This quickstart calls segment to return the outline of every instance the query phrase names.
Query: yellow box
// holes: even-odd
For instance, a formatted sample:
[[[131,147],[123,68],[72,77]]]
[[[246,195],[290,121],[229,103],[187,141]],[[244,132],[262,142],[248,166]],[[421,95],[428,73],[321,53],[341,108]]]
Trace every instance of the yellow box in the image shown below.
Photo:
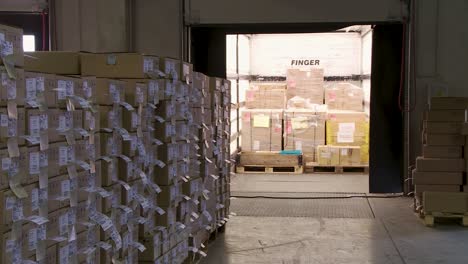
[[[317,160],[319,165],[334,166],[338,166],[340,162],[339,163],[340,157],[340,152],[339,154],[340,147],[336,146],[318,146],[317,149]]]

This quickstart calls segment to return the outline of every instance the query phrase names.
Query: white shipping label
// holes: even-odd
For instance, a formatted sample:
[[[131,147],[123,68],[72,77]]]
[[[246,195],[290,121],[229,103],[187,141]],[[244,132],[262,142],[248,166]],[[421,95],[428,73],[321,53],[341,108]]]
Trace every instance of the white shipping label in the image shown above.
[[[144,63],[143,67],[144,73],[148,73],[154,71],[154,63],[152,59],[150,58],[144,58]]]
[[[31,136],[40,136],[40,117],[38,116],[30,116],[29,119],[29,132]]]
[[[348,149],[344,148],[340,150],[341,152],[341,156],[347,156],[348,154]]]
[[[36,93],[44,93],[45,91],[45,81],[44,77],[37,77],[36,80]]]
[[[66,98],[67,88],[67,81],[62,80],[58,80],[57,82],[58,88],[57,92],[57,96],[59,100],[64,100]]]
[[[12,196],[9,196],[6,198],[5,205],[6,210],[10,210],[14,208],[16,204],[16,198]]]
[[[138,123],[138,121],[139,117],[137,113],[136,112],[132,112],[131,115],[131,124],[132,128],[137,128],[138,126],[139,121]]]
[[[350,131],[341,132],[341,131],[337,133],[337,142],[340,143],[353,143],[354,141],[354,132]]]
[[[302,141],[296,141],[295,144],[295,150],[301,150],[302,152]]]
[[[41,168],[49,166],[48,165],[48,156],[47,152],[43,151],[41,152],[40,153],[40,166]]]
[[[48,115],[46,114],[41,114],[39,117],[39,126],[41,130],[47,130],[48,128]]]
[[[26,81],[26,99],[28,100],[32,100],[36,98],[36,79],[34,78],[27,78]]]
[[[10,100],[15,100],[17,95],[16,80],[11,80],[9,81],[8,82],[6,86],[7,88],[7,99]]]
[[[60,146],[59,149],[59,166],[63,166],[67,165],[68,161],[68,147],[66,146]]]
[[[67,234],[68,230],[68,213],[63,213],[59,218],[59,231],[60,235],[64,235]]]
[[[69,197],[70,195],[71,186],[70,185],[70,180],[63,180],[61,183],[61,196],[64,197]]]
[[[31,251],[35,250],[37,247],[37,243],[38,239],[37,238],[37,228],[33,228],[29,230],[28,235],[28,250]]]
[[[8,171],[10,169],[11,163],[11,158],[7,157],[6,158],[2,158],[2,170],[4,171]]]
[[[38,210],[39,208],[39,190],[38,188],[34,188],[31,192],[31,210],[34,211]]]
[[[92,91],[90,86],[87,80],[84,80],[83,83],[83,89],[82,87],[85,96],[86,98],[90,98],[92,95]]]
[[[355,132],[355,123],[339,123],[338,126],[339,126],[338,130],[339,132],[350,133],[350,132],[353,133]]]
[[[69,245],[64,245],[66,246],[62,246],[59,251],[59,260],[61,264],[68,264],[69,262]]]
[[[109,88],[110,94],[114,103],[119,103],[121,99],[120,96],[120,89],[114,84],[110,84]]]
[[[8,136],[11,137],[17,136],[17,119],[9,118],[8,127]]]
[[[14,207],[11,209],[13,209],[12,218],[13,222],[19,221],[24,219],[23,210],[23,204],[22,200],[17,200]]]
[[[8,115],[4,114],[3,113],[0,117],[0,126],[3,127],[8,127]]]
[[[136,103],[140,103],[139,104],[144,102],[144,99],[143,88],[139,86],[137,86],[136,89]]]
[[[40,172],[40,153],[38,152],[30,152],[29,155],[29,174],[39,174]]]

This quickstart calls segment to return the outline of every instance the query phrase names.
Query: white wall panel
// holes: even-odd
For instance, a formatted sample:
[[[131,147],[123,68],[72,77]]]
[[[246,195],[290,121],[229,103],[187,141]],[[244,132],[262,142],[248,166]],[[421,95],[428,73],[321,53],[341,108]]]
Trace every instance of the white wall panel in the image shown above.
[[[299,60],[303,59],[312,60],[320,60],[320,67],[324,69],[325,76],[344,76],[361,73],[361,37],[359,33],[316,33],[312,34],[272,34],[252,35],[251,40],[251,75],[276,76],[286,76],[286,70],[289,68],[308,68],[312,66],[301,66],[291,65],[292,60]]]
[[[226,38],[226,70],[227,76],[229,76],[236,75],[237,67],[237,63],[236,58],[237,54],[236,45],[237,39],[237,35],[227,35]]]
[[[250,41],[250,37],[246,35],[239,35],[239,74],[244,75],[249,75],[251,70],[251,60],[250,62],[251,54]]]

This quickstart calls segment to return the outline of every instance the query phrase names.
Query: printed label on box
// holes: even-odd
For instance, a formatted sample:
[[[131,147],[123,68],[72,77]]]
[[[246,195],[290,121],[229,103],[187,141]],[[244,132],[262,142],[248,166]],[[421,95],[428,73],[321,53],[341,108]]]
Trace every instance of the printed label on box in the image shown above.
[[[353,143],[354,141],[354,132],[350,131],[341,132],[343,131],[337,133],[337,142],[340,143]]]
[[[267,115],[254,115],[253,120],[253,126],[255,127],[259,127],[266,128],[270,127],[270,117]]]
[[[350,133],[348,132],[354,133],[355,131],[355,123],[339,123],[338,126],[339,126],[338,131],[341,132],[345,132],[346,134],[346,132]]]

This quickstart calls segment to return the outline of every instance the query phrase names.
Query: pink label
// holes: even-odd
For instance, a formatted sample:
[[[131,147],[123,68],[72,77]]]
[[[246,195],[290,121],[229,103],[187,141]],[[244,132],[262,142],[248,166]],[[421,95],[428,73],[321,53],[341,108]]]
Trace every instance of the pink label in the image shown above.
[[[296,82],[294,80],[290,80],[288,83],[288,88],[296,88]]]
[[[246,93],[246,100],[249,101],[253,101],[254,99],[254,91],[250,90],[249,89]]]
[[[335,120],[336,119],[336,115],[334,114],[329,114],[329,119]]]
[[[274,130],[275,133],[281,133],[281,127],[275,127]]]
[[[286,132],[287,134],[291,134],[292,132],[292,124],[291,120],[288,120],[286,126]]]
[[[328,94],[328,100],[331,101],[335,101],[337,96],[336,94],[337,93],[333,91],[329,91]]]
[[[251,118],[251,113],[249,112],[245,113],[243,115],[243,120],[246,122],[250,122]]]

